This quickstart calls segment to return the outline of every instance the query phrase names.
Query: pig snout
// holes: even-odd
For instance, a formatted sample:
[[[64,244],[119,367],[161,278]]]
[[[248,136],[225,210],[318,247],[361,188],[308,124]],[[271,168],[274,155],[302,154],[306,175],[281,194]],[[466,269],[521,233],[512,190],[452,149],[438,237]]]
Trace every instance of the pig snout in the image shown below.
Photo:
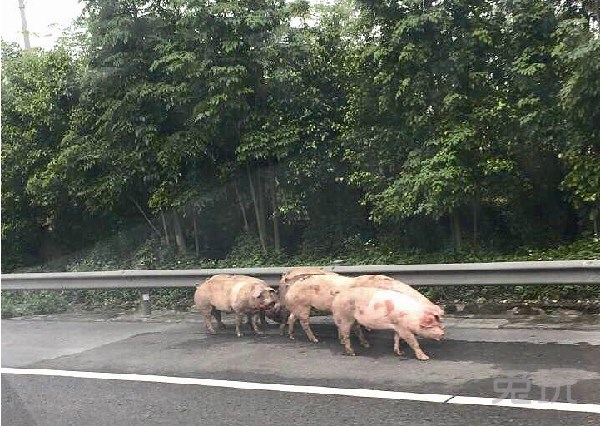
[[[270,319],[279,323],[282,323],[285,319],[283,313],[282,307],[280,302],[277,302],[265,310],[266,316]]]
[[[260,308],[262,309],[273,310],[277,309],[278,305],[280,304],[278,298],[274,292],[268,292],[264,297],[260,304]]]
[[[435,326],[426,328],[421,328],[420,332],[419,334],[424,337],[439,341],[443,339],[445,335],[444,326],[440,324]]]
[[[271,301],[265,303],[264,307],[267,309],[274,309],[276,307],[277,303],[275,300],[271,300]]]
[[[432,337],[436,340],[440,340],[444,338],[445,334],[443,327],[439,327],[439,328],[434,329],[434,337]]]
[[[436,340],[440,340],[445,336],[444,326],[441,321],[440,315],[434,314],[427,314],[422,317],[421,322],[418,333],[420,335],[423,337],[432,339]]]

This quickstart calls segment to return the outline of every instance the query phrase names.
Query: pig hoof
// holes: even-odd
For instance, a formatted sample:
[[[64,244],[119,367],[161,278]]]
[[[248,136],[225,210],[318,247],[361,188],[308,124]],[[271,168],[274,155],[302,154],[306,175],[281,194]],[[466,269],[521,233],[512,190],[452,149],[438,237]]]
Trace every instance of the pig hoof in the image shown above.
[[[242,337],[245,335],[242,333],[237,333],[237,337]]]
[[[423,354],[422,355],[418,355],[417,358],[418,360],[422,361],[426,361],[430,359],[427,355]]]
[[[406,358],[406,357],[404,353],[405,352],[399,351],[395,351],[395,353],[398,357],[405,358]]]
[[[370,344],[367,342],[361,342],[360,345],[364,348],[370,348]]]
[[[315,339],[310,340],[311,342],[317,344],[315,343],[319,343],[319,340],[315,338]]]
[[[266,334],[262,331],[255,331],[255,335],[259,336],[263,336]]]
[[[288,339],[295,340],[295,336],[293,335],[289,335],[288,337],[290,338]]]
[[[347,352],[347,351],[343,353],[347,356],[356,356],[355,352]]]
[[[208,330],[208,331],[211,335],[215,335],[217,334],[215,330]]]

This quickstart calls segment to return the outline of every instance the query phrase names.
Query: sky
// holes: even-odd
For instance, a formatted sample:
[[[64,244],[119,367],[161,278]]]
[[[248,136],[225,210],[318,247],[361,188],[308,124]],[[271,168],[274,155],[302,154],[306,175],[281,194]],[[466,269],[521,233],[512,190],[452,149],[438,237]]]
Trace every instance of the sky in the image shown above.
[[[41,47],[45,49],[51,49],[63,32],[82,11],[83,3],[78,0],[24,0],[28,29],[30,33],[30,42],[32,47]],[[9,42],[16,42],[23,46],[23,38],[18,0],[0,0],[2,17],[0,34],[2,39]],[[308,0],[312,3],[333,3],[333,0]]]
[[[24,0],[27,21],[30,37],[31,46],[49,49],[53,47],[64,29],[69,26],[74,19],[78,17],[83,7],[79,0]],[[23,47],[23,38],[21,30],[21,20],[18,0],[1,0],[1,38],[6,41],[19,43]]]

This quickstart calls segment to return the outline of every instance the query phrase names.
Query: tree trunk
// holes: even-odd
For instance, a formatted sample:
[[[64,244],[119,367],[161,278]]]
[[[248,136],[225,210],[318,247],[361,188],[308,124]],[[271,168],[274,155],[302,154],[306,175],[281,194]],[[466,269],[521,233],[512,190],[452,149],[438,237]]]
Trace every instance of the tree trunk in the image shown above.
[[[269,245],[269,237],[267,227],[267,215],[265,197],[266,199],[266,182],[262,173],[258,169],[256,172],[256,185],[258,204],[259,211],[259,215],[261,222],[261,227],[263,231],[266,249],[268,251],[267,249]]]
[[[195,247],[195,253],[196,257],[200,257],[200,245],[198,228],[197,221],[197,216],[195,212],[192,212],[193,218],[194,241]]]
[[[600,237],[598,223],[598,208],[594,207],[593,207],[591,212],[590,215],[590,219],[592,220],[593,226],[594,235],[596,238]]]
[[[243,201],[236,182],[234,182],[234,187],[237,200],[239,206],[241,211],[244,225],[244,230],[245,232],[249,232],[250,228],[248,222],[245,208],[243,204]]]
[[[266,253],[267,251],[265,232],[264,228],[262,226],[263,223],[260,216],[259,202],[257,200],[257,193],[252,177],[249,166],[247,166],[247,175],[249,183],[252,198],[253,202],[260,242],[264,252]]]
[[[167,246],[170,246],[170,241],[168,229],[167,222],[165,215],[164,210],[160,209],[161,220],[162,224],[164,233],[164,239]]]
[[[274,250],[278,253],[281,249],[281,243],[279,227],[279,215],[277,195],[277,181],[276,177],[275,168],[272,163],[270,167],[272,181],[271,182],[271,190],[272,212],[273,232],[274,246]]]
[[[461,252],[461,237],[460,218],[456,207],[451,214],[452,227],[452,231],[454,242],[456,252]]]
[[[129,198],[136,207],[140,212],[148,224],[151,229],[156,233],[160,240],[161,238],[162,240],[162,236],[160,232],[154,225],[145,213],[144,211],[134,198],[130,197]]]
[[[29,35],[29,31],[27,27],[27,22],[26,17],[24,0],[18,0],[21,18],[22,34],[23,34],[24,44],[25,49],[29,49],[31,48]]]
[[[182,227],[179,213],[177,211],[173,211],[173,219],[175,238],[176,245],[178,249],[181,254],[187,254],[187,247],[184,233]]]
[[[478,232],[479,210],[479,201],[476,197],[473,200],[473,246],[476,253],[478,249]]]

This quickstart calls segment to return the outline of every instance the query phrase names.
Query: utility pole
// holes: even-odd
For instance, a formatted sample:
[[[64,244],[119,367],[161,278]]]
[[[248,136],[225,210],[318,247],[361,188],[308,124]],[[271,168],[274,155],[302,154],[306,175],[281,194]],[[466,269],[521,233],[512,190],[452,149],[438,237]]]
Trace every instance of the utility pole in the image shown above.
[[[29,32],[27,28],[27,23],[25,11],[25,4],[24,0],[18,0],[21,17],[22,26],[22,30],[24,42],[24,46],[26,50],[31,48],[29,36]]]

